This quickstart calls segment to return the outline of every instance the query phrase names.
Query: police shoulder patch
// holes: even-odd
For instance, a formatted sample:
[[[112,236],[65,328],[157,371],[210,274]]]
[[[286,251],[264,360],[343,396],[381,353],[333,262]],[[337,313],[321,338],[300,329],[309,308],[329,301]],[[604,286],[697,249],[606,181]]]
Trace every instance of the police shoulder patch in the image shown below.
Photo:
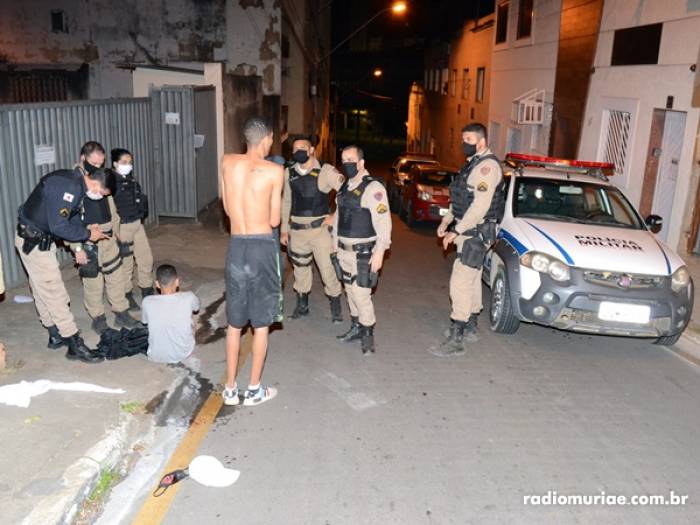
[[[60,217],[61,216],[65,218],[69,217],[70,211],[69,209],[64,207],[59,210]]]
[[[480,191],[484,192],[488,190],[488,185],[486,182],[482,182],[477,186],[477,190]]]
[[[373,194],[375,195],[374,196],[375,200],[380,201],[383,199],[383,193],[381,192],[377,192]]]
[[[63,200],[67,202],[72,203],[74,200],[74,195],[70,193],[66,192],[63,195]]]
[[[387,206],[385,204],[381,203],[376,208],[377,213],[382,214],[387,212],[388,210]]]
[[[489,174],[491,170],[492,169],[487,166],[484,166],[480,168],[480,173],[484,175]]]

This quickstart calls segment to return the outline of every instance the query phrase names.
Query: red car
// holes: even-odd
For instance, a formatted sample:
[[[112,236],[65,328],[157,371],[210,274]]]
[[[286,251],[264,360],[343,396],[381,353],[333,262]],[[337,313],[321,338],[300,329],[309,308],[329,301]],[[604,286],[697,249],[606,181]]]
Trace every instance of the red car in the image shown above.
[[[413,167],[408,183],[403,192],[402,214],[407,225],[411,226],[418,222],[424,221],[428,222],[440,222],[447,213],[449,208],[449,185],[458,172],[453,169],[439,166],[420,165]]]

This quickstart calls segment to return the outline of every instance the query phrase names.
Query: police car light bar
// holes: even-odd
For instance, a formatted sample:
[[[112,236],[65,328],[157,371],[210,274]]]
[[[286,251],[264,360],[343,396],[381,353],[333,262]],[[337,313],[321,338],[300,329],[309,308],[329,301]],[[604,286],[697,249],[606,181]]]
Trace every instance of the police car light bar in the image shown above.
[[[566,166],[591,169],[609,170],[611,175],[614,170],[614,163],[575,160],[544,156],[516,153],[508,153],[506,156],[506,161],[513,161],[527,164],[531,164],[551,166]]]

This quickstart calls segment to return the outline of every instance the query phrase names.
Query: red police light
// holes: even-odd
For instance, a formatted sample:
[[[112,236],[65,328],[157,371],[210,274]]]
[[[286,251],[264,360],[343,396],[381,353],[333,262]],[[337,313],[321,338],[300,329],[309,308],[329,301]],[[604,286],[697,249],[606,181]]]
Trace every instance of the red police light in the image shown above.
[[[535,164],[555,166],[567,166],[585,168],[606,170],[613,171],[615,167],[613,163],[586,161],[566,159],[545,156],[517,153],[508,153],[505,159],[526,164]]]

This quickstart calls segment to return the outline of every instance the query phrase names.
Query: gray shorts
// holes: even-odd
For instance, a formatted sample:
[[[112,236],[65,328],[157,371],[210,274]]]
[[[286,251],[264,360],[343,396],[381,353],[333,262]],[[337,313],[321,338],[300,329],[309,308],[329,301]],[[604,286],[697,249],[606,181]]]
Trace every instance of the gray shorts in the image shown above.
[[[278,242],[272,234],[262,234],[260,235],[236,235],[231,237],[226,262],[226,300],[228,325],[237,328],[242,328],[250,322],[253,328],[269,326],[276,322],[282,322],[282,287],[279,248]]]

